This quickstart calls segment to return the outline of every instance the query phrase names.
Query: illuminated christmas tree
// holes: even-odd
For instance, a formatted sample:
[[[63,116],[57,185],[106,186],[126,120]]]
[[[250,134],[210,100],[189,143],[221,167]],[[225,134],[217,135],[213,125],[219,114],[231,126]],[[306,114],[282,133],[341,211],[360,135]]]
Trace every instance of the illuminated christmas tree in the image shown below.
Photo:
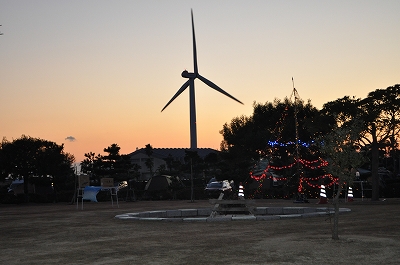
[[[253,193],[251,197],[256,198],[294,198],[300,202],[307,202],[307,198],[319,197],[319,193],[322,183],[327,187],[332,186],[336,180],[331,176],[325,173],[324,169],[327,165],[327,161],[320,156],[319,148],[315,140],[320,132],[313,123],[316,121],[315,109],[310,104],[305,106],[293,84],[293,91],[289,100],[285,100],[285,105],[280,118],[276,123],[274,131],[275,140],[269,141],[265,149],[260,150],[262,159],[256,164],[250,175],[253,185]],[[277,104],[276,107],[282,107],[282,105]]]

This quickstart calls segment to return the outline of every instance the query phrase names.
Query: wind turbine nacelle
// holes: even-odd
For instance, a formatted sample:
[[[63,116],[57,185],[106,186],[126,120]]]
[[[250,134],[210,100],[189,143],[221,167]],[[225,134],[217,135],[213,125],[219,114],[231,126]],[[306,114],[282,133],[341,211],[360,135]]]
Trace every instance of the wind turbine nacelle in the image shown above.
[[[186,70],[184,70],[181,75],[182,77],[187,78],[196,78],[196,74],[194,73],[190,73]]]

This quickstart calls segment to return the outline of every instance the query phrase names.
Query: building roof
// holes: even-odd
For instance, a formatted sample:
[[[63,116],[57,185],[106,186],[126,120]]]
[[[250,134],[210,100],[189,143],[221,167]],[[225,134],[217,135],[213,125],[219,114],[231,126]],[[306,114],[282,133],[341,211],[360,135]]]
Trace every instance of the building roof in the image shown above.
[[[179,160],[184,159],[185,155],[185,151],[191,151],[191,149],[189,148],[153,148],[153,152],[152,156],[158,158],[163,159],[167,158],[170,155],[174,158]],[[209,154],[212,153],[217,153],[220,151],[210,148],[197,148],[196,150],[199,156],[203,159]],[[133,152],[128,155],[133,156],[137,154],[145,154],[146,156],[146,149],[144,148],[140,148]]]

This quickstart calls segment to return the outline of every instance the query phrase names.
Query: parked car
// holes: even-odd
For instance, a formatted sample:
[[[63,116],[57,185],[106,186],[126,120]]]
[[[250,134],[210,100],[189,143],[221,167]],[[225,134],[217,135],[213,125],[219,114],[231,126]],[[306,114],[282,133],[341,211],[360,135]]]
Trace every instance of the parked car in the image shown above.
[[[208,183],[205,189],[207,191],[224,191],[231,190],[232,188],[228,180],[224,180],[222,181],[213,181]]]
[[[221,193],[223,192],[224,194],[224,198],[230,196],[233,190],[233,188],[229,181],[228,180],[225,180],[221,181],[211,181],[206,185],[205,190],[206,195],[212,198],[218,198]]]

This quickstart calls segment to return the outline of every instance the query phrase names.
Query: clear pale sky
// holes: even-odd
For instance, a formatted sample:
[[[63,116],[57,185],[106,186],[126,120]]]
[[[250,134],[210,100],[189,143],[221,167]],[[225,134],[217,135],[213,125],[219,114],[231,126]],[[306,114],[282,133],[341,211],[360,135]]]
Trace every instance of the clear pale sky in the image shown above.
[[[195,80],[197,117],[198,146],[218,149],[222,138],[220,131],[224,123],[229,123],[234,117],[252,114],[254,101],[263,103],[290,96],[292,89],[292,76],[301,98],[312,102],[319,110],[324,103],[348,95],[362,98],[375,89],[388,87],[400,82],[400,0],[372,1],[243,1],[222,0],[216,1],[118,1],[0,0],[0,68],[0,136],[10,140],[17,139],[23,134],[65,144],[65,151],[75,155],[78,163],[88,151],[103,154],[104,148],[114,143],[119,145],[123,154],[129,153],[150,143],[154,147],[189,147],[189,92],[185,91],[161,113],[161,110],[186,80],[181,77],[182,70],[193,71],[192,40],[190,11],[193,7],[196,36],[199,73],[244,103],[240,104]]]

